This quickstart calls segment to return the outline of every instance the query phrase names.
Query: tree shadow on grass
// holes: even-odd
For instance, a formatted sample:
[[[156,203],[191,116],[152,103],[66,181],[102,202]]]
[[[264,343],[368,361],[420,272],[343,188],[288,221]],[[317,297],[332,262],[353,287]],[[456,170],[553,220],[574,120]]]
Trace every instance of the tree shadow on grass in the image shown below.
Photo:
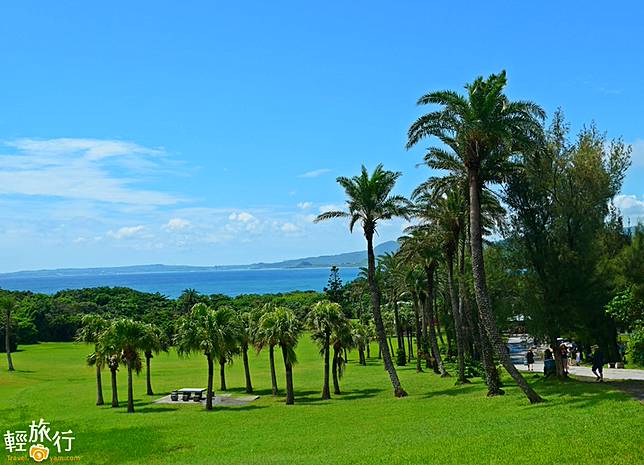
[[[143,413],[147,414],[152,413],[162,413],[176,411],[179,409],[171,407],[155,406],[151,406],[147,407],[135,408],[135,413]],[[120,413],[124,414],[128,413],[126,409],[120,412]]]
[[[479,384],[469,384],[465,385],[460,385],[437,391],[430,391],[423,396],[423,398],[433,398],[439,396],[449,396],[451,397],[471,393],[472,391],[479,390],[484,394],[484,391]]]
[[[371,388],[369,389],[359,389],[350,391],[346,391],[340,394],[332,394],[330,400],[341,401],[353,400],[370,398],[376,396],[376,395],[385,391],[384,389],[375,389]],[[321,400],[321,391],[303,391],[305,392],[295,393],[300,395],[296,397],[296,403],[312,405],[326,405],[330,402],[327,400]]]

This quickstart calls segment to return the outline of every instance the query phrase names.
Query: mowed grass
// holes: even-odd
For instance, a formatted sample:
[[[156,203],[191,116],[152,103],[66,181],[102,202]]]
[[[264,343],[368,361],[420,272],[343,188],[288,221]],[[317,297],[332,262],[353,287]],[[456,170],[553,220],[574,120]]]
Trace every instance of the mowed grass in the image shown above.
[[[25,429],[31,421],[41,418],[51,422],[54,430],[73,430],[76,438],[72,454],[81,457],[81,464],[219,464],[236,465],[305,464],[309,465],[356,464],[590,464],[631,465],[644,462],[644,406],[609,386],[575,381],[562,383],[531,379],[534,386],[548,402],[532,406],[507,379],[505,397],[487,399],[482,381],[476,378],[471,385],[456,387],[453,379],[442,379],[430,372],[416,374],[412,365],[398,370],[409,398],[394,399],[386,373],[374,357],[366,368],[356,364],[357,354],[351,354],[342,385],[344,393],[328,401],[320,401],[323,364],[317,348],[304,336],[297,350],[299,361],[294,370],[296,406],[285,406],[283,397],[271,398],[267,352],[251,357],[253,381],[260,399],[243,407],[219,407],[209,413],[197,405],[156,405],[152,401],[176,388],[206,386],[206,362],[203,356],[180,359],[175,353],[162,354],[152,359],[153,386],[158,396],[146,397],[144,373],[134,380],[136,414],[127,414],[124,408],[110,409],[109,371],[104,374],[104,396],[108,406],[96,407],[94,371],[83,364],[90,347],[71,343],[49,343],[23,347],[14,357],[17,373],[0,372],[0,431]],[[229,392],[243,396],[243,367],[240,361],[227,369]],[[123,368],[119,374],[120,401],[125,405],[126,374]],[[279,387],[284,389],[283,368],[278,365]],[[3,447],[0,459],[4,462],[7,454]]]

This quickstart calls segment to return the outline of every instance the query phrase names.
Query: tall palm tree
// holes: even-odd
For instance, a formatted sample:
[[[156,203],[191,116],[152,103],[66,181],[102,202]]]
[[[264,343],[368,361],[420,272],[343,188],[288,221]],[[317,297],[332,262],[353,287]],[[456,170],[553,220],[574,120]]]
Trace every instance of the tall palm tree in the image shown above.
[[[400,263],[397,256],[391,252],[387,252],[379,257],[378,262],[383,271],[383,286],[394,314],[394,321],[397,340],[397,365],[405,365],[405,353],[404,342],[402,332],[402,327],[398,303],[399,298],[402,291],[401,285],[402,277],[400,267]],[[398,354],[401,355],[399,360]]]
[[[154,395],[151,383],[151,371],[150,369],[152,356],[161,352],[167,352],[169,348],[169,341],[167,336],[163,330],[157,326],[152,324],[146,324],[146,331],[147,329],[146,337],[143,342],[143,350],[146,362],[146,381],[147,395]]]
[[[429,192],[423,192],[415,196],[417,203],[416,215],[422,222],[422,227],[428,227],[433,230],[442,247],[446,262],[447,282],[449,299],[455,325],[455,332],[457,345],[458,371],[457,384],[470,383],[465,377],[464,355],[465,351],[465,335],[463,331],[464,319],[457,299],[454,281],[454,261],[460,236],[465,224],[465,202],[459,191],[451,190],[444,192],[434,190]]]
[[[490,339],[493,343],[505,368],[532,403],[539,402],[543,399],[530,387],[511,361],[495,322],[486,285],[481,222],[481,191],[486,184],[504,182],[514,156],[537,145],[543,137],[542,122],[546,115],[538,105],[527,101],[512,101],[503,93],[507,83],[505,71],[497,75],[492,75],[486,80],[481,77],[466,86],[467,96],[451,91],[432,92],[421,97],[418,101],[419,105],[434,104],[442,106],[439,110],[428,113],[417,119],[409,128],[407,147],[411,147],[427,137],[435,137],[455,152],[451,153],[446,150],[436,149],[434,153],[448,156],[457,161],[450,170],[450,175],[457,175],[466,171],[469,190],[469,208],[470,244],[475,295],[481,318]]]
[[[321,347],[321,351],[324,359],[324,374],[322,396],[323,400],[330,399],[329,376],[330,378],[330,354],[331,336],[334,330],[345,317],[339,304],[330,302],[325,300],[316,303],[307,316],[307,324],[311,331],[312,337]]]
[[[127,413],[134,413],[133,392],[133,370],[138,374],[141,369],[141,359],[140,354],[144,347],[148,331],[146,327],[143,323],[129,319],[120,319],[113,322],[100,337],[101,345],[113,348],[121,353],[121,357],[127,368],[128,376],[128,392]]]
[[[94,352],[87,357],[87,363],[91,366],[95,366],[96,374],[97,396],[96,406],[104,405],[102,389],[101,369],[106,365],[106,354],[103,353],[99,345],[99,341],[101,334],[105,331],[108,326],[108,322],[101,316],[94,314],[85,314],[81,320],[81,326],[78,331],[76,337],[76,341],[90,344],[94,344]]]
[[[276,307],[274,310],[264,314],[259,321],[260,331],[264,334],[270,334],[271,336],[281,348],[282,352],[285,369],[286,387],[286,405],[294,404],[293,374],[292,370],[293,364],[297,362],[297,358],[294,350],[297,344],[301,330],[300,325],[294,312],[284,307]]]
[[[262,310],[262,315],[259,320],[255,336],[255,345],[258,351],[261,351],[264,347],[268,347],[269,351],[269,362],[271,377],[272,396],[277,396],[279,392],[278,389],[275,367],[274,349],[278,342],[276,333],[274,332],[276,327],[274,320],[275,319],[274,306],[270,304],[265,304]]]
[[[445,367],[440,352],[436,336],[435,310],[433,300],[435,292],[434,285],[435,275],[440,256],[440,248],[435,236],[428,228],[411,227],[407,230],[409,234],[398,239],[401,245],[399,253],[403,260],[418,264],[424,273],[422,280],[424,284],[424,291],[419,291],[418,296],[425,320],[424,325],[429,327],[425,329],[431,353],[439,373],[444,377],[450,376]]]
[[[368,268],[368,279],[371,295],[372,307],[376,329],[385,368],[389,375],[396,397],[403,397],[408,394],[402,387],[392,360],[387,342],[387,338],[381,312],[381,301],[380,290],[376,281],[376,272],[375,257],[373,247],[373,238],[379,222],[389,220],[395,217],[408,217],[409,202],[404,197],[391,194],[397,180],[402,173],[386,171],[380,163],[370,176],[366,168],[362,165],[361,174],[352,178],[338,177],[337,181],[346,192],[348,211],[330,211],[322,213],[316,218],[316,222],[336,218],[349,218],[349,229],[352,233],[356,224],[360,221],[367,244]]]

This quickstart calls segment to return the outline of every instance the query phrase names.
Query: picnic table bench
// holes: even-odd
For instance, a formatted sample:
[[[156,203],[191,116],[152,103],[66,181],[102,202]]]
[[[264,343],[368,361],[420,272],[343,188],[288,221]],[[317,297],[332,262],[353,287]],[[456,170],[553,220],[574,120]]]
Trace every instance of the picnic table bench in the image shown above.
[[[171,397],[172,401],[178,401],[181,394],[183,401],[189,401],[193,396],[193,400],[196,402],[200,401],[203,397],[203,394],[206,390],[206,388],[183,388],[172,392]]]

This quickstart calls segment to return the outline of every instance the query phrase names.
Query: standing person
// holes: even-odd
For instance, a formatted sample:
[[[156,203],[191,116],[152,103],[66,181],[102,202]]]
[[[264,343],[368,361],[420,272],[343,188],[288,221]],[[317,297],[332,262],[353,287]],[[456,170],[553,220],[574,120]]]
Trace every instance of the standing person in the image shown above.
[[[582,353],[580,348],[577,348],[576,353],[576,359],[575,364],[578,366],[582,365],[581,364],[581,359]]]
[[[604,359],[603,354],[600,349],[598,345],[592,345],[592,371],[595,375],[597,379],[595,380],[598,382],[603,382],[603,369]]]
[[[534,354],[531,348],[527,350],[526,357],[526,362],[528,369],[529,372],[535,371],[533,370],[534,360]]]
[[[568,374],[568,351],[567,347],[563,342],[560,346],[560,351],[562,363],[562,367],[564,374]]]

